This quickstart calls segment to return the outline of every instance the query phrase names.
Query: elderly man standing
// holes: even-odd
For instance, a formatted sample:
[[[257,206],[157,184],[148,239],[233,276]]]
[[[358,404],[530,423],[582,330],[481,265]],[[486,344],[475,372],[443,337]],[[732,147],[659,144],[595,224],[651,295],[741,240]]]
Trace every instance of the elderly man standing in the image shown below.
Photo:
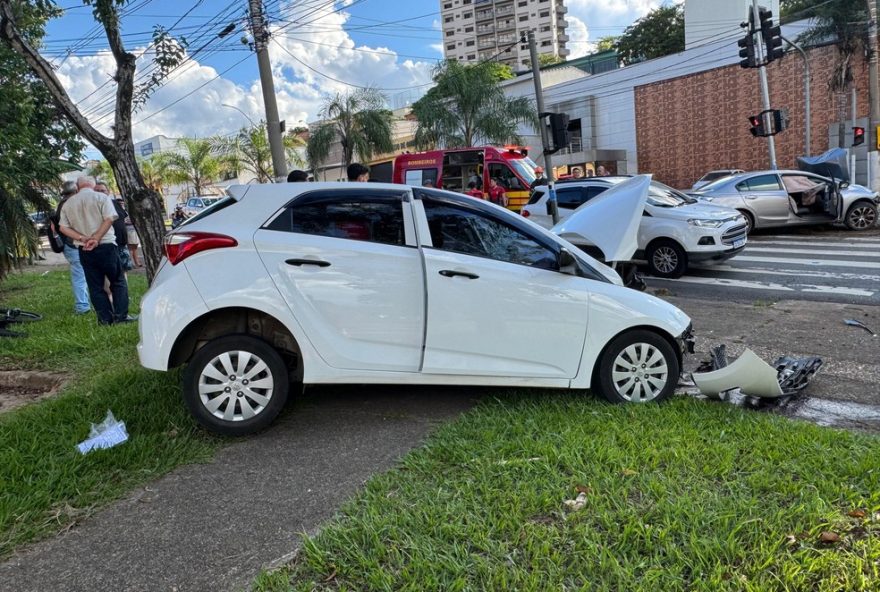
[[[117,217],[115,208],[108,196],[94,191],[95,181],[92,177],[85,176],[77,179],[78,192],[67,201],[61,212],[60,223],[61,232],[72,239],[78,248],[92,303],[101,325],[137,320],[128,315],[129,298],[127,285],[115,241],[115,234],[111,226]],[[113,299],[112,304],[104,290],[104,278],[108,280]]]

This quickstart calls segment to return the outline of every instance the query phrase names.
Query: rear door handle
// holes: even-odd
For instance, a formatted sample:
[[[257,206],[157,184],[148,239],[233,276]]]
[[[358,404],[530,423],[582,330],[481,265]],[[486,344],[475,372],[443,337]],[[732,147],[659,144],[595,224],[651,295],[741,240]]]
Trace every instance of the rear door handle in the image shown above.
[[[478,279],[479,277],[478,275],[467,272],[458,271],[452,270],[440,270],[439,274],[445,277],[450,277],[461,276],[470,279]]]
[[[295,266],[312,265],[320,267],[328,267],[332,264],[329,262],[320,260],[304,259],[288,259],[284,262],[290,265]]]
[[[759,198],[759,196],[753,195],[746,195],[745,198],[749,200],[754,200]]]

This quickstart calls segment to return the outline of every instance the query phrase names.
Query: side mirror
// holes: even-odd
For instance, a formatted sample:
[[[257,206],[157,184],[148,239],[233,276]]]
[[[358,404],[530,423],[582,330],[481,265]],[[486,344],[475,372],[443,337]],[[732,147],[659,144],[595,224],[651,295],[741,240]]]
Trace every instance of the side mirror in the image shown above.
[[[563,247],[559,251],[557,255],[557,265],[560,272],[573,274],[576,273],[577,261],[575,257],[567,248]]]
[[[849,182],[845,181],[843,181],[838,184],[839,189],[845,189],[850,186]]]

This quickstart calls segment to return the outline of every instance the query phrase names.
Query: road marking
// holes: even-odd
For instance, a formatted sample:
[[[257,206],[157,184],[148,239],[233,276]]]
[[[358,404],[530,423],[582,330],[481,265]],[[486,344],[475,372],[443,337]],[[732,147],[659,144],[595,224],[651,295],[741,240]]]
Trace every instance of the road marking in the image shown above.
[[[863,249],[876,249],[880,250],[880,242],[876,243],[851,243],[840,241],[829,241],[819,242],[797,241],[761,240],[750,238],[747,244],[747,247],[758,245],[803,246],[812,247],[833,247]]]
[[[852,252],[848,253],[836,250],[802,249],[796,249],[769,247],[758,247],[751,245],[747,245],[745,251],[752,253],[757,252],[779,253],[792,254],[819,255],[829,255],[876,258],[880,257],[880,253],[860,252]]]
[[[757,257],[746,255],[737,255],[735,259],[738,262],[748,261],[748,262],[771,263],[778,263],[794,265],[824,266],[831,267],[841,267],[871,269],[880,269],[880,263],[876,262],[859,262],[839,260],[821,260],[799,259],[776,257]]]
[[[805,270],[801,271],[789,270],[781,270],[758,267],[737,267],[729,265],[699,266],[694,265],[690,268],[711,271],[718,271],[738,273],[752,273],[758,275],[776,275],[820,278],[831,279],[876,282],[880,282],[880,275],[858,274],[842,272],[838,273],[830,272]]]
[[[796,284],[789,286],[771,282],[746,281],[721,278],[708,278],[692,276],[685,276],[675,279],[667,279],[666,281],[716,286],[761,290],[770,290],[792,292],[803,292],[870,297],[876,292],[855,288],[836,286],[822,286],[810,284]],[[654,280],[663,278],[650,278]]]

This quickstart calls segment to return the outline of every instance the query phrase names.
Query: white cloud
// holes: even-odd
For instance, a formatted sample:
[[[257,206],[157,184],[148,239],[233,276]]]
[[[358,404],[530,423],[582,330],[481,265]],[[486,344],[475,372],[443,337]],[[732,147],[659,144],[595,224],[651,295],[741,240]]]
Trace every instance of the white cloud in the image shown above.
[[[567,59],[574,59],[596,52],[596,43],[590,41],[590,35],[587,27],[585,23],[577,17],[569,15],[567,18],[568,24],[566,31],[570,38],[568,45],[572,52]]]
[[[279,112],[289,128],[317,118],[323,98],[329,94],[354,90],[345,83],[384,89],[392,107],[417,99],[430,82],[433,63],[403,59],[386,47],[357,46],[344,29],[348,14],[334,11],[329,4],[320,18],[310,9],[307,26],[293,26],[280,31],[277,25],[269,48]],[[135,141],[159,134],[170,136],[207,136],[232,132],[248,123],[244,113],[254,121],[265,119],[261,88],[257,75],[255,56],[251,55],[239,67],[253,73],[253,82],[243,84],[222,76],[212,81],[219,73],[214,68],[194,60],[177,71],[157,90],[133,117]],[[114,73],[115,64],[109,52],[100,52],[94,55],[72,56],[56,71],[59,78],[83,111],[89,113],[93,122],[98,115],[112,111],[112,96],[104,96],[115,92],[115,85],[110,84],[88,97]],[[95,122],[99,130],[109,133],[113,119],[111,115]],[[297,8],[291,5],[283,8],[286,23],[296,19]],[[139,60],[138,71],[143,71],[149,62],[149,55]],[[147,117],[184,96],[186,98],[151,117]],[[247,55],[242,52],[233,54],[237,60]]]

